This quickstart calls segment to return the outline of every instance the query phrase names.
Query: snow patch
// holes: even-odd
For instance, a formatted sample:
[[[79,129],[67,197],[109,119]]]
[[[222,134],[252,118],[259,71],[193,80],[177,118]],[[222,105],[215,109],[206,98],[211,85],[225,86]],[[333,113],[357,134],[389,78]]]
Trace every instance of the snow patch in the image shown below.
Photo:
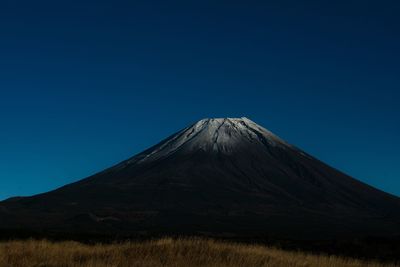
[[[278,146],[286,149],[289,145],[271,132],[245,117],[240,118],[209,118],[203,119],[177,133],[169,139],[144,155],[140,154],[140,159],[133,158],[127,164],[137,163],[141,163],[167,157],[181,150],[190,152],[197,151],[209,151],[215,153],[222,153],[229,154],[235,151],[236,146],[247,143],[257,144],[260,146],[270,146],[274,147]]]

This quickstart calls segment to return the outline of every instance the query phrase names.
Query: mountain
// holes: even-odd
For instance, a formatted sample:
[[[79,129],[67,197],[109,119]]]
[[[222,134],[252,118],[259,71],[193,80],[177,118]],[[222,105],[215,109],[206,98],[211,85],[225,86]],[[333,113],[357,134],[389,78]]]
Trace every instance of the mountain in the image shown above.
[[[306,239],[332,239],[346,237],[387,236],[400,235],[400,199],[356,180],[329,166],[281,139],[266,129],[246,118],[225,118],[221,119],[204,119],[182,130],[143,152],[117,165],[85,179],[50,192],[30,197],[15,198],[0,202],[0,229],[28,229],[66,233],[80,233],[128,235],[181,234],[203,234],[213,236],[265,236],[273,238]]]

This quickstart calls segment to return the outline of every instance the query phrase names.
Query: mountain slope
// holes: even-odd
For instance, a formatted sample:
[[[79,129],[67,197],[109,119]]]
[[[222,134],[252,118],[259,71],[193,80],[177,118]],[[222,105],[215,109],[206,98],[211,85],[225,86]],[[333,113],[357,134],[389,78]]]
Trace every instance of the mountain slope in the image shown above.
[[[400,234],[400,200],[354,179],[330,167],[302,151],[288,144],[272,133],[246,118],[204,119],[184,129],[151,148],[115,166],[93,176],[48,193],[31,197],[0,202],[0,228],[20,227],[68,232],[116,233],[125,234],[140,233],[146,235],[157,233],[168,233],[248,236],[259,235],[284,238],[312,239],[367,236],[387,236]]]

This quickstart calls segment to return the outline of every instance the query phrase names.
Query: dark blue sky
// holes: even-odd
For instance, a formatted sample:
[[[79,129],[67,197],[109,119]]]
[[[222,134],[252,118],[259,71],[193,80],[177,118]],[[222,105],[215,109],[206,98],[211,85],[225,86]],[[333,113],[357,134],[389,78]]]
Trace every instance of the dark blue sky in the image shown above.
[[[8,0],[0,3],[0,199],[16,195],[27,195],[43,192],[90,175],[137,153],[182,128],[204,117],[248,117],[329,164],[359,179],[386,191],[400,195],[400,104],[400,5],[393,1],[113,1],[28,1]]]

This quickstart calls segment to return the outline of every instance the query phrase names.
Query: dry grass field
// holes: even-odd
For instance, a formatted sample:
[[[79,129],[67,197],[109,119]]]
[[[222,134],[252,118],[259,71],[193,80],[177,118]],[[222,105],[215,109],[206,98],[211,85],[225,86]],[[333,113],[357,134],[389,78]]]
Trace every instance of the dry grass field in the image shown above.
[[[115,266],[122,267],[132,267],[136,266],[145,267],[161,266],[172,267],[205,266],[255,267],[259,266],[288,267],[337,267],[341,266],[356,267],[372,267],[397,266],[393,264],[381,264],[374,262],[365,262],[358,260],[329,256],[312,255],[299,252],[289,252],[272,248],[255,245],[247,245],[221,242],[212,240],[198,239],[173,239],[166,238],[158,240],[139,242],[129,242],[117,244],[101,245],[87,245],[76,242],[55,242],[30,240],[26,241],[10,241],[0,243],[0,267],[53,267],[57,266],[86,267],[111,267]]]

